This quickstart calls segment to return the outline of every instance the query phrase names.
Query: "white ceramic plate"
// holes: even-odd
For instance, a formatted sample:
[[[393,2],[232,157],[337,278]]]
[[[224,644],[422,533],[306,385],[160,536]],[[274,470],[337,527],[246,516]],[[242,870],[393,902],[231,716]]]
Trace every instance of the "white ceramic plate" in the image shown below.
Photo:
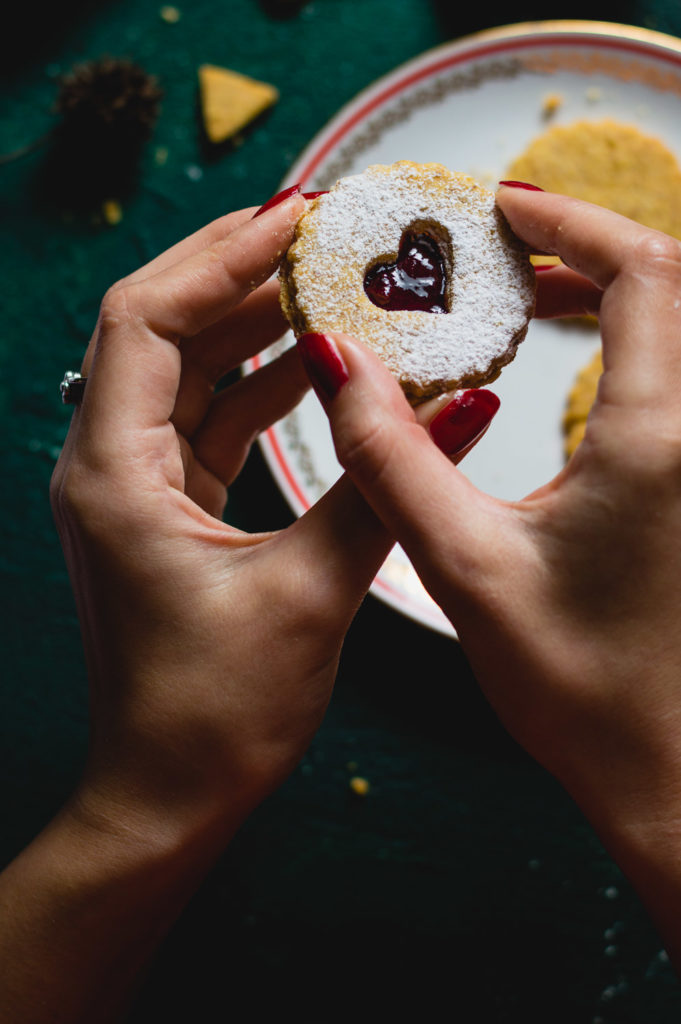
[[[313,140],[290,171],[282,187],[301,181],[304,191],[326,189],[340,177],[359,172],[372,163],[391,163],[400,159],[437,162],[472,175],[494,189],[510,163],[547,126],[546,97],[556,94],[562,103],[549,120],[552,124],[613,116],[663,140],[681,161],[681,41],[642,29],[604,23],[559,21],[516,25],[488,31],[438,47],[400,67],[357,96]],[[550,479],[563,465],[561,421],[566,395],[575,374],[601,343],[596,329],[582,325],[534,321],[514,361],[494,384],[502,406],[484,440],[461,465],[464,472],[480,489],[503,499],[518,499]],[[300,515],[324,493],[340,474],[324,413],[311,393],[294,412],[261,436],[262,451],[277,482],[296,515]],[[373,583],[373,594],[427,627],[453,635],[451,624],[423,588],[403,550],[396,547]],[[281,352],[294,338],[289,334],[267,352],[244,366],[247,373]]]

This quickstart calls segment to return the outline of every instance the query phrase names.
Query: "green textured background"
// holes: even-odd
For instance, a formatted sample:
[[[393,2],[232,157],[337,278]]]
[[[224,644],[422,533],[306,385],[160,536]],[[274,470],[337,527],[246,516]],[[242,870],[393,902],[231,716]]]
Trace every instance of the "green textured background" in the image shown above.
[[[480,696],[459,647],[368,598],[346,643],[336,694],[324,725],[299,770],[249,821],[170,935],[143,986],[132,1020],[263,1021],[284,1011],[303,1024],[387,1020],[608,1024],[679,1024],[681,994],[635,894],[560,788],[509,740]],[[251,0],[194,0],[175,26],[162,21],[157,0],[66,3],[48,9],[20,8],[0,40],[0,150],[7,153],[50,131],[57,76],[77,62],[107,55],[131,57],[161,79],[163,109],[136,180],[122,198],[125,218],[114,228],[73,207],[45,146],[0,168],[3,331],[0,336],[2,682],[0,692],[0,855],[4,863],[31,838],[63,800],[78,773],[86,743],[86,683],[73,604],[48,505],[48,481],[69,421],[56,389],[65,368],[78,366],[103,292],[111,282],[221,212],[266,200],[304,146],[344,102],[373,80],[426,48],[495,24],[545,18],[587,18],[625,22],[681,35],[679,0],[514,5],[507,17],[476,14],[476,6],[423,0],[317,0],[288,6]],[[207,155],[197,120],[196,67],[204,61],[224,65],[277,84],[282,100],[235,149]],[[249,529],[285,525],[291,516],[256,451],[230,499],[231,520]],[[366,799],[355,798],[347,787],[353,761],[372,786]],[[153,161],[156,147],[168,148],[165,166]]]

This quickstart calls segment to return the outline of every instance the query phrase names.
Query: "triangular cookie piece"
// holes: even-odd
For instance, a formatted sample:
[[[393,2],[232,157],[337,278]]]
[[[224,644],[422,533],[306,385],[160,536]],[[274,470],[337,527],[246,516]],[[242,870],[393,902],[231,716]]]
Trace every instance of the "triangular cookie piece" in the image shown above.
[[[219,143],[234,135],[279,99],[279,92],[274,86],[248,77],[228,69],[213,65],[203,64],[198,70],[201,99],[202,115],[207,136],[213,143]]]

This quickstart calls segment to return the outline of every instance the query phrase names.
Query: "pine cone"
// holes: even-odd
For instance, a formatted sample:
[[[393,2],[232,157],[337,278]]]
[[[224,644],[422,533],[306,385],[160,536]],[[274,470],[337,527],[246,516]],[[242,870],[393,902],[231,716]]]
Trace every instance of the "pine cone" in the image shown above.
[[[109,57],[103,57],[97,60],[76,66],[61,79],[54,111],[62,117],[61,130],[75,141],[79,139],[90,146],[96,145],[138,147],[149,137],[158,116],[162,94],[156,78],[129,60]]]

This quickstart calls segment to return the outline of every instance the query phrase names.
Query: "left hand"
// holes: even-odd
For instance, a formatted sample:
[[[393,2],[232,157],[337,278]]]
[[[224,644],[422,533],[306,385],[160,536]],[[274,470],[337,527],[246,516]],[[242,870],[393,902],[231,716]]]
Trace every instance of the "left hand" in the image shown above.
[[[296,349],[214,395],[219,378],[278,338],[285,330],[273,274],[306,202],[297,194],[252,220],[252,209],[219,219],[107,292],[82,369],[89,379],[53,477],[52,500],[78,607],[91,687],[91,745],[83,780],[64,808],[0,876],[0,999],[7,1024],[43,1024],[47,1006],[51,1022],[117,1021],[143,965],[244,817],[295,767],[320,723],[329,700],[344,633],[393,541],[346,476],[294,524],[281,532],[249,535],[222,522],[226,496],[257,434],[291,409],[309,386]],[[470,441],[470,415],[453,444]],[[452,425],[446,409],[445,439],[452,444]],[[440,406],[422,410],[423,423]]]
[[[228,486],[236,478],[256,435],[298,403],[308,386],[296,349],[215,395],[218,379],[278,338],[284,331],[276,281],[269,281],[305,203],[296,195],[254,220],[250,209],[218,220],[113,287],[103,299],[97,328],[83,363],[88,382],[53,477],[53,506],[78,604],[92,692],[92,743],[86,775],[78,795],[80,802],[108,816],[116,807],[141,818],[155,811],[238,821],[292,770],[320,723],[330,695],[344,633],[392,542],[352,485],[344,478],[302,518],[281,533],[250,535],[221,522]]]
[[[309,511],[285,531],[251,535],[222,522],[228,486],[235,480],[257,435],[296,406],[309,385],[296,348],[215,395],[214,387],[223,376],[282,336],[286,326],[278,303],[278,283],[271,279],[306,202],[296,194],[254,218],[251,209],[215,221],[111,288],[102,302],[98,324],[82,364],[89,381],[53,476],[52,502],[78,606],[91,687],[92,740],[88,764],[76,805],[106,818],[120,810],[126,822],[176,815],[181,824],[222,823],[229,831],[294,768],[320,724],[330,696],[344,634],[393,541],[345,475]],[[464,411],[463,433],[456,436],[457,460],[471,448],[470,409]],[[420,408],[419,421],[426,425],[442,408],[442,397]]]

